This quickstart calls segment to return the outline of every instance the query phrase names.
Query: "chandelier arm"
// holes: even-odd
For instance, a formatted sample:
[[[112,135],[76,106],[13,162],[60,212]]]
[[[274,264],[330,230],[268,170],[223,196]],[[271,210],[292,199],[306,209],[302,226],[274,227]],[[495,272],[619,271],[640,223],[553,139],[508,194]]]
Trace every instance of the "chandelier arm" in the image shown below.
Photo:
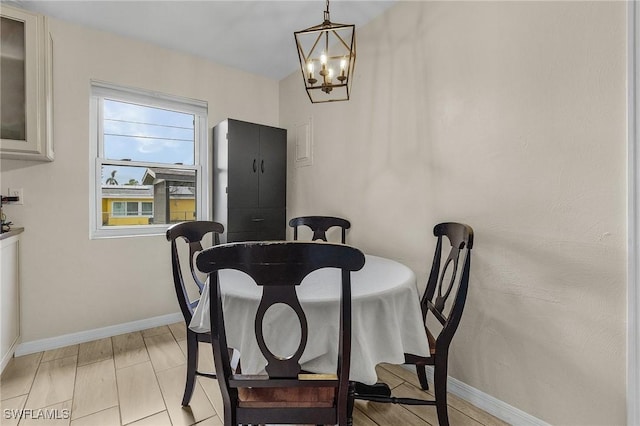
[[[308,60],[306,56],[302,47],[298,41],[297,44],[297,48],[299,55],[302,59],[303,62],[307,64]]]
[[[322,33],[319,33],[318,36],[315,41],[312,47],[309,51],[309,56],[313,56],[313,52],[318,44],[322,36]]]
[[[327,54],[328,56],[329,50],[329,33],[328,31],[324,33],[325,37],[325,54]]]
[[[336,37],[343,45],[345,48],[351,52],[351,48],[335,30],[332,30],[333,33]],[[352,37],[353,39],[353,36]]]

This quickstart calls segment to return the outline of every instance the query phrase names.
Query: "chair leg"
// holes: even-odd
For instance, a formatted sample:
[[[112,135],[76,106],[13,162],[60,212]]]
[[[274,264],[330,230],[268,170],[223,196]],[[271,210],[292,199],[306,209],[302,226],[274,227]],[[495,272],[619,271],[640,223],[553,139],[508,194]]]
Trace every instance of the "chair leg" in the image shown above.
[[[424,365],[415,365],[417,375],[422,389],[428,391],[429,387],[426,374],[426,370]]]
[[[355,382],[349,382],[348,396],[347,407],[347,426],[352,426],[353,424],[353,413],[355,402]]]
[[[449,426],[447,402],[447,364],[448,360],[446,356],[436,359],[434,366],[434,390],[439,426]]]
[[[187,369],[185,390],[182,401],[182,406],[188,406],[194,390],[196,375],[198,355],[198,347],[199,349],[197,338],[193,332],[187,331]]]

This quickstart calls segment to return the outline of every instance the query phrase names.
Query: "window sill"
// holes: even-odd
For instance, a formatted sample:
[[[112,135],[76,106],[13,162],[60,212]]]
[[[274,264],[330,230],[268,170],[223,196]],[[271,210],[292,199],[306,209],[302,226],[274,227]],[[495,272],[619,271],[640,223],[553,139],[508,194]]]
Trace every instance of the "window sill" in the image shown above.
[[[113,226],[98,229],[90,231],[90,239],[126,238],[131,237],[163,236],[164,236],[167,229],[172,224],[160,224],[158,225],[147,225],[143,227],[123,226]]]

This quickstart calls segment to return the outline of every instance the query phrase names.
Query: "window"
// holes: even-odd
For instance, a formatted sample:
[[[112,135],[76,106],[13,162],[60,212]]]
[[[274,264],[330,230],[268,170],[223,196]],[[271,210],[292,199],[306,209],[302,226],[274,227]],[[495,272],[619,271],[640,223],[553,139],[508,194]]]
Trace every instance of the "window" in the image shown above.
[[[208,218],[208,186],[205,178],[208,174],[207,135],[207,106],[206,102],[122,87],[100,82],[91,82],[91,133],[92,137],[91,204],[91,238],[163,234],[170,224],[184,221]]]
[[[141,206],[140,210],[140,214],[143,216],[153,216],[153,202],[141,202],[140,205]]]
[[[153,202],[131,202],[113,201],[111,213],[113,217],[131,216],[153,216]]]

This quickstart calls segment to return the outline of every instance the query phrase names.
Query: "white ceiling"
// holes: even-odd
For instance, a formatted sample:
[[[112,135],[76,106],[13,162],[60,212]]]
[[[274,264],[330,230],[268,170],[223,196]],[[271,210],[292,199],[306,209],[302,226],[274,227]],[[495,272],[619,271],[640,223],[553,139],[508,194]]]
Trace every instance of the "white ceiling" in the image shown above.
[[[141,40],[206,58],[218,63],[279,80],[300,68],[293,33],[321,23],[326,5],[324,0],[302,1],[245,1],[241,0],[225,1],[47,1],[14,0],[3,2],[59,19]],[[365,0],[351,1],[335,0],[330,3],[331,21],[356,25],[356,39],[358,28],[385,11],[395,1]]]

